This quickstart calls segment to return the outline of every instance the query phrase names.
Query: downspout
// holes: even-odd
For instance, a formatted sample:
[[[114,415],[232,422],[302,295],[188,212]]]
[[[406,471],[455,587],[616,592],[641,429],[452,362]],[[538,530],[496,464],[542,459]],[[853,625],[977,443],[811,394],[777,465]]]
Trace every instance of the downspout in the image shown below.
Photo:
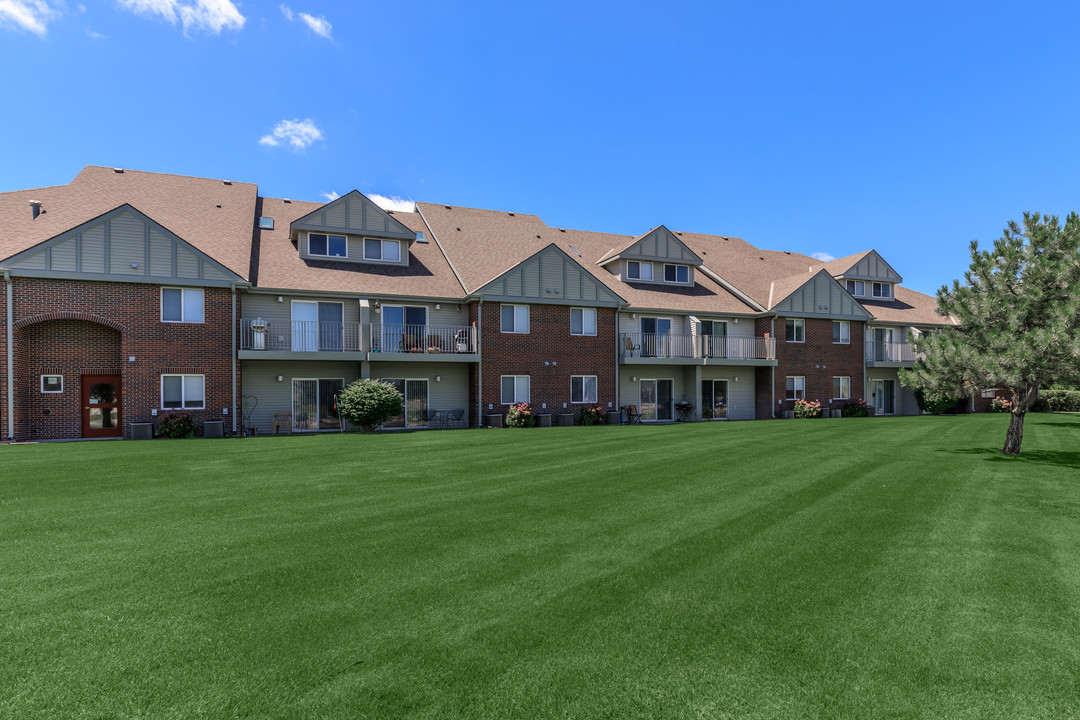
[[[619,410],[620,414],[620,423],[622,418],[620,391],[620,367],[619,358],[620,352],[619,331],[619,315],[626,304],[620,303],[616,308],[614,313],[615,365],[615,405],[611,410]]]
[[[237,347],[237,296],[235,284],[231,285],[232,301],[232,407],[232,431],[235,436],[237,430],[237,356],[238,352]]]
[[[6,284],[6,345],[7,379],[8,437],[9,441],[14,439],[14,393],[13,362],[13,320],[12,316],[13,308],[12,294],[13,288],[11,277],[8,270],[4,270],[3,273]]]
[[[477,326],[476,339],[479,361],[477,364],[477,397],[478,401],[477,428],[483,427],[482,369],[483,367],[482,346],[481,340],[482,334],[482,313],[483,297],[480,296],[477,309]]]
[[[775,407],[776,403],[775,398],[775,372],[777,365],[770,366],[770,414],[772,419],[776,419]],[[776,345],[775,324],[775,315],[770,318],[770,337],[772,337],[774,341],[774,346]]]

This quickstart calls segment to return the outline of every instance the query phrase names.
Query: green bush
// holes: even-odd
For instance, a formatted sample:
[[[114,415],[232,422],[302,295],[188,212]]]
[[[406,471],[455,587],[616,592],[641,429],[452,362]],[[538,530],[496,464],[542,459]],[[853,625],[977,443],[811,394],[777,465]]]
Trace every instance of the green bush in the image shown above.
[[[961,406],[964,401],[963,398],[956,398],[945,395],[940,395],[935,393],[927,394],[921,389],[916,389],[913,393],[920,411],[934,415],[947,414],[955,414],[962,412]]]
[[[1080,390],[1050,389],[1052,390],[1041,390],[1039,394],[1041,399],[1045,401],[1047,406],[1050,411],[1059,412],[1080,412]]]
[[[601,425],[605,423],[606,419],[606,412],[600,405],[589,405],[581,408],[578,413],[577,420],[578,425],[588,426]]]
[[[866,417],[868,414],[868,405],[861,399],[856,400],[850,400],[844,404],[841,410],[842,417]]]
[[[403,396],[394,385],[376,380],[364,379],[352,383],[341,390],[338,396],[338,408],[342,417],[367,432],[374,432],[378,426],[402,412],[403,404]]]
[[[159,437],[175,439],[192,438],[196,436],[196,428],[194,420],[190,413],[178,411],[167,411],[160,416],[158,422],[158,433]]]

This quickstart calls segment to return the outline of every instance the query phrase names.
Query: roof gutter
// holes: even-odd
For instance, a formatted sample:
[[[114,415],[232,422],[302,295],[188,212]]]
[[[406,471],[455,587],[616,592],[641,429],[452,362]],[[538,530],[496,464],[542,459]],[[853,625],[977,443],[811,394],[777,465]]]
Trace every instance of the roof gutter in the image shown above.
[[[446,252],[433,229],[426,219],[418,203],[414,207],[424,223],[425,227],[431,232],[431,236],[465,293],[469,293],[468,287],[457,270],[449,256]]]
[[[698,266],[698,270],[746,303],[760,312],[767,312],[766,308],[762,306],[744,293],[702,264]],[[770,289],[770,306],[771,304],[771,287]]]

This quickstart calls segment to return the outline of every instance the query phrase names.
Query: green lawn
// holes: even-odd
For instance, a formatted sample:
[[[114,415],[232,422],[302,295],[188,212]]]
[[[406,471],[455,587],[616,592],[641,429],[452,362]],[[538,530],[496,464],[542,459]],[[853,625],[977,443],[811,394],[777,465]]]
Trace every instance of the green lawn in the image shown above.
[[[12,446],[0,450],[0,717],[695,718],[1063,718],[1080,713],[1080,416],[1029,416],[1021,458],[1000,457],[1007,415],[422,433]]]

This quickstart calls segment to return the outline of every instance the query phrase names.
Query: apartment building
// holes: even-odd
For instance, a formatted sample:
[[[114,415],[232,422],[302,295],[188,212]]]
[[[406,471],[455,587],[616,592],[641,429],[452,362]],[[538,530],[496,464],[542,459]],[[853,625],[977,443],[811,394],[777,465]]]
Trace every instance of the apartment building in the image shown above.
[[[903,288],[901,276],[874,250],[825,263],[797,253],[761,250],[738,238],[671,231],[661,224],[635,237],[551,227],[536,215],[421,203],[411,212],[384,211],[357,191],[323,204],[260,196],[254,184],[89,166],[67,185],[0,193],[0,266],[5,278],[0,418],[5,437],[16,440],[129,436],[132,422],[151,422],[168,409],[189,411],[199,420],[225,420],[227,428],[269,430],[275,415],[287,412],[294,432],[340,431],[334,396],[341,387],[361,377],[394,382],[406,399],[388,428],[428,428],[437,409],[472,427],[524,400],[540,412],[571,413],[586,405],[638,407],[644,422],[780,418],[802,397],[837,409],[850,399],[863,397],[881,414],[915,414],[918,408],[896,373],[915,362],[907,337],[941,325],[934,298]]]

